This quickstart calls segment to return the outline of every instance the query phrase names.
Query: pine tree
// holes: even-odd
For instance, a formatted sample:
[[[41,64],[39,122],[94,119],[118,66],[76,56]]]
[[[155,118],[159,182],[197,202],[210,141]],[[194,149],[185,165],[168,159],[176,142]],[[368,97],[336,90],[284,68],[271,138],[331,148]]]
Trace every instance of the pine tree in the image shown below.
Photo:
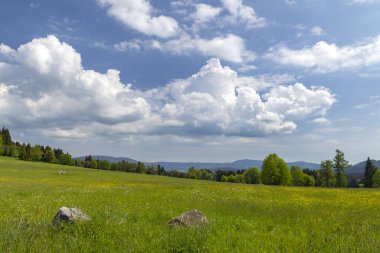
[[[376,168],[373,164],[369,157],[368,156],[366,163],[364,177],[364,186],[367,188],[371,188],[373,187],[373,183],[372,179],[377,169]]]
[[[43,157],[43,161],[49,163],[54,163],[55,161],[56,160],[54,151],[50,148],[52,147],[46,146],[45,150],[44,151]]]
[[[334,160],[334,166],[336,173],[336,178],[337,182],[336,186],[339,187],[347,187],[348,183],[347,179],[345,175],[344,171],[349,165],[348,161],[344,159],[344,153],[338,149],[337,148],[336,153]]]
[[[0,156],[4,154],[4,150],[3,143],[2,135],[0,135]]]
[[[8,129],[4,128],[4,125],[1,132],[1,133],[3,141],[3,145],[6,146],[10,146],[12,143],[12,141],[10,133]]]

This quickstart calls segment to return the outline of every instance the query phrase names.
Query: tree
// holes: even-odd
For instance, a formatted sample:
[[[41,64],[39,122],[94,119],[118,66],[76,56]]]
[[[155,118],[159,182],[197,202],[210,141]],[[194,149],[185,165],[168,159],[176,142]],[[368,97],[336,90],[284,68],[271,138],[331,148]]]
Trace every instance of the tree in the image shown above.
[[[304,186],[305,184],[305,180],[306,174],[304,174],[299,166],[292,166],[291,169],[292,181],[292,185],[297,186]]]
[[[333,170],[334,165],[333,161],[329,160],[326,160],[321,162],[320,169],[318,174],[318,178],[319,186],[324,187],[334,187],[336,179],[334,175]]]
[[[373,187],[376,188],[380,188],[380,170],[377,170],[374,175],[372,179],[373,183]]]
[[[8,129],[4,128],[4,125],[1,131],[1,133],[4,147],[5,146],[10,146],[12,143],[12,139],[10,133]]]
[[[245,183],[250,184],[259,184],[260,182],[260,173],[257,167],[253,167],[245,171],[243,174],[244,179]]]
[[[237,179],[236,176],[232,175],[229,175],[227,178],[227,182],[233,183],[237,183]]]
[[[89,167],[93,169],[98,169],[98,161],[96,160],[91,160],[89,164]]]
[[[56,159],[55,154],[55,153],[52,149],[51,147],[47,146],[46,146],[43,156],[43,161],[49,163],[54,163]]]
[[[3,139],[1,134],[0,137],[0,156],[4,154]]]
[[[357,180],[358,179],[353,178],[349,183],[349,188],[359,188],[359,184]],[[372,178],[371,181],[372,183]]]
[[[107,160],[102,160],[104,161],[99,161],[99,169],[104,170],[110,170],[111,168],[111,163]]]
[[[12,157],[16,157],[15,158],[19,157],[20,152],[20,148],[14,144],[13,143],[10,147],[10,154],[8,154]]]
[[[262,167],[262,172],[261,174],[262,182],[267,185],[289,185],[291,180],[291,175],[288,167],[284,160],[277,156],[277,154],[270,154],[264,159]]]
[[[30,149],[30,159],[34,161],[41,161],[42,159],[43,153],[40,145],[36,145]]]
[[[305,179],[305,185],[303,186],[311,187],[315,186],[315,181],[314,177],[309,175],[305,174],[304,181]]]
[[[145,164],[142,162],[138,162],[136,169],[136,172],[139,173],[146,173],[146,171]]]
[[[21,147],[19,157],[20,160],[27,160],[27,155],[26,146],[24,143]]]
[[[63,154],[65,153],[61,154],[59,160],[58,159],[59,164],[72,166],[73,165],[73,161],[70,154],[69,153]]]
[[[192,179],[198,179],[198,175],[197,171],[194,167],[190,167],[188,170],[187,174],[187,178]]]
[[[371,159],[368,156],[366,163],[364,177],[364,186],[367,188],[372,188],[373,186],[373,184],[372,179],[377,169],[374,165]]]
[[[348,183],[344,171],[349,165],[348,161],[346,161],[344,157],[344,153],[338,149],[337,148],[336,153],[334,160],[334,166],[336,173],[336,186],[339,187],[347,187]]]

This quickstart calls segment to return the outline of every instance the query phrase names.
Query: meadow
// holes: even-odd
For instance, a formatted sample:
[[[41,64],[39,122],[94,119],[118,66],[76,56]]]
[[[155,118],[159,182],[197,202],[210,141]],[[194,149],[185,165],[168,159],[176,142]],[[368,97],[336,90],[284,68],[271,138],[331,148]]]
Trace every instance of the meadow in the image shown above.
[[[223,183],[137,174],[86,169],[52,164],[20,161],[10,158],[0,157],[0,252],[255,252],[380,252],[380,190],[283,187]],[[170,228],[166,223],[172,218],[192,209],[199,209],[206,215],[210,223],[206,226],[189,228]],[[91,217],[92,221],[52,226],[51,222],[58,209],[63,206],[80,208]],[[60,170],[67,171],[63,176],[56,173]]]

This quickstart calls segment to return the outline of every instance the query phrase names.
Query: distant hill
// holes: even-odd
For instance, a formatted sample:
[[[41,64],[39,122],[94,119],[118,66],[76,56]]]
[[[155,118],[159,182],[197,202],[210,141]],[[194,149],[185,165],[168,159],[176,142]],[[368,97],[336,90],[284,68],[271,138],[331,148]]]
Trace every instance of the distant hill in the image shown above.
[[[254,167],[261,169],[263,161],[259,160],[242,159],[244,160],[239,160],[229,163],[213,163],[191,162],[167,162],[163,161],[159,162],[145,162],[146,165],[158,165],[162,166],[167,170],[176,170],[187,171],[191,167],[198,169],[205,169],[216,170],[220,169],[225,170],[237,170],[246,169]],[[139,161],[126,157],[117,157],[97,155],[92,155],[92,159],[107,160],[113,162],[119,162],[124,160],[132,163],[136,163]],[[294,165],[301,167],[303,169],[307,168],[312,170],[319,169],[320,165],[318,164],[299,161],[300,162],[294,162],[288,163],[289,168]],[[86,156],[75,158],[84,160]]]
[[[127,157],[116,157],[100,155],[91,155],[93,159],[98,160],[108,160],[110,162],[116,162],[127,161],[133,163],[138,163],[138,161]],[[74,158],[76,159],[85,160],[86,156],[83,156],[81,157]]]
[[[351,175],[355,175],[357,177],[363,177],[363,176],[365,169],[366,161],[365,161],[358,163],[346,169],[346,173],[348,176]],[[378,168],[380,168],[380,160],[372,160],[373,164]]]
[[[152,164],[158,164],[164,167],[165,169],[170,170],[178,169],[183,171],[188,169],[189,167],[193,167],[197,169],[201,169],[201,168],[213,170],[222,169],[237,170],[246,169],[254,167],[261,169],[263,161],[259,160],[253,160],[245,159],[243,160],[238,160],[231,163],[197,163],[191,162],[187,163],[167,162],[161,162],[149,163]],[[319,164],[304,162],[293,162],[288,164],[289,168],[294,165],[300,166],[303,170],[307,168],[314,170],[319,169],[320,165]]]

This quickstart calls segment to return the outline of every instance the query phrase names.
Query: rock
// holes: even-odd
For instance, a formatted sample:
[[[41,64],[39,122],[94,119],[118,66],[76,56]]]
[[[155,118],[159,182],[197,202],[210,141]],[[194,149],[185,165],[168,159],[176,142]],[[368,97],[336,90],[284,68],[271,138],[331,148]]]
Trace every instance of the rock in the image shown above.
[[[66,172],[64,171],[58,171],[57,174],[62,175],[66,174]]]
[[[184,213],[168,222],[169,225],[172,226],[184,226],[188,227],[199,226],[208,224],[207,218],[198,210],[193,210],[185,213]]]
[[[78,208],[73,208],[61,207],[55,216],[53,220],[53,225],[55,225],[59,223],[57,222],[64,221],[68,222],[81,221],[86,221],[90,220],[89,216],[82,212],[82,210]]]

